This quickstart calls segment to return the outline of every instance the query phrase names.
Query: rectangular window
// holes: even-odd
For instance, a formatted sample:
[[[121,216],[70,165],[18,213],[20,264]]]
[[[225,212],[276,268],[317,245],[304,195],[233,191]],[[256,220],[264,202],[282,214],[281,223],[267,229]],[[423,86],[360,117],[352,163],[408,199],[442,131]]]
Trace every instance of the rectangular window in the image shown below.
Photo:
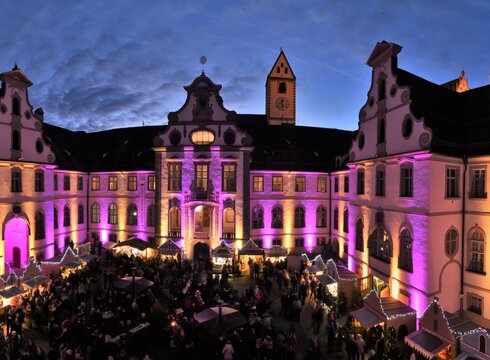
[[[364,171],[363,169],[359,169],[357,172],[357,194],[364,194]]]
[[[44,172],[40,171],[37,171],[35,174],[35,191],[38,192],[43,192],[44,190]]]
[[[471,174],[471,187],[470,196],[474,198],[487,198],[485,182],[486,173],[485,175],[486,170],[484,169],[472,169]]]
[[[263,240],[253,240],[256,245],[260,248],[263,248]]]
[[[305,192],[306,190],[306,178],[303,176],[296,176],[295,179],[295,192]]]
[[[117,176],[109,176],[108,181],[108,190],[111,191],[117,191],[118,184],[117,183]]]
[[[400,197],[412,197],[413,195],[413,172],[412,167],[402,167],[401,170],[400,177],[401,181],[400,188]]]
[[[20,169],[13,169],[11,173],[11,192],[22,192],[22,174]]]
[[[207,192],[208,190],[208,164],[197,164],[195,165],[196,187],[196,192]]]
[[[482,315],[483,300],[482,297],[472,294],[468,294],[468,311],[470,311],[479,315]]]
[[[137,189],[137,176],[133,175],[129,175],[128,177],[127,190],[130,191],[136,191]]]
[[[383,169],[377,169],[376,172],[376,196],[385,196],[385,170]]]
[[[304,247],[304,238],[295,238],[295,247]]]
[[[275,246],[282,246],[282,239],[273,239],[272,241],[272,245]]]
[[[181,173],[182,165],[179,163],[169,163],[168,166],[168,190],[172,192],[176,192],[181,191],[181,187],[182,171]]]
[[[264,177],[262,176],[253,176],[253,192],[263,192],[264,190]]]
[[[459,186],[458,182],[459,178],[459,169],[457,168],[446,168],[446,197],[449,198],[454,198],[459,196]]]
[[[317,192],[325,192],[327,191],[326,182],[326,177],[322,176],[319,176],[317,179]]]
[[[222,166],[222,179],[223,183],[222,190],[225,192],[235,192],[236,190],[236,164],[232,163],[224,163]]]
[[[317,246],[324,246],[326,243],[326,237],[317,237]]]
[[[339,192],[339,179],[337,175],[335,178],[334,176],[334,192],[337,193]]]
[[[63,190],[68,191],[69,191],[71,186],[70,185],[70,176],[68,175],[64,175],[63,182]]]
[[[54,174],[54,180],[53,178],[54,187],[54,191],[58,191],[58,175],[56,174]]]
[[[100,190],[100,176],[92,176],[91,179],[91,189],[92,191],[96,191]]]
[[[83,176],[78,176],[77,179],[77,189],[78,191],[82,191],[83,189]]]
[[[350,176],[346,175],[344,177],[344,193],[349,193],[349,177]]]
[[[283,177],[281,176],[273,176],[272,179],[272,191],[275,192],[282,192],[283,190]]]
[[[156,189],[156,177],[153,175],[149,175],[148,178],[148,185],[147,190],[150,191],[155,191]]]

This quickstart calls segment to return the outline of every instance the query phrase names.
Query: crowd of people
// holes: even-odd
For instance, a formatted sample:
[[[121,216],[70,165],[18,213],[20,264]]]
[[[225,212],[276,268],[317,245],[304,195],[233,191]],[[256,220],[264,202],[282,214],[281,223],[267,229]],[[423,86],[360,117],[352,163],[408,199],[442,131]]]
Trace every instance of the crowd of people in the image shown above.
[[[304,349],[304,344],[298,344],[297,333],[305,304],[312,306],[311,320],[312,334],[306,350],[307,359],[320,359],[328,351],[333,352],[346,351],[349,359],[369,357],[382,353],[382,331],[353,337],[349,318],[345,326],[337,327],[338,317],[335,300],[328,290],[303,268],[296,272],[288,270],[286,262],[262,262],[259,277],[255,267],[245,288],[231,280],[236,274],[232,267],[225,266],[217,273],[210,261],[202,259],[193,263],[175,258],[145,260],[125,255],[114,256],[107,252],[65,278],[61,273],[53,274],[49,283],[30,292],[22,298],[18,306],[5,313],[6,334],[0,333],[0,359],[109,359],[113,360],[161,358],[182,359],[249,359],[253,360],[296,359],[298,346]],[[215,329],[205,328],[196,323],[193,315],[214,306],[230,307],[238,310],[245,320],[240,326],[227,328],[217,321]],[[142,277],[152,281],[154,285],[143,292],[119,289],[114,285],[118,279],[129,276]],[[41,347],[24,334],[23,327],[48,334],[47,346]],[[326,335],[327,349],[322,349],[320,337]],[[274,300],[278,306],[272,307]]]

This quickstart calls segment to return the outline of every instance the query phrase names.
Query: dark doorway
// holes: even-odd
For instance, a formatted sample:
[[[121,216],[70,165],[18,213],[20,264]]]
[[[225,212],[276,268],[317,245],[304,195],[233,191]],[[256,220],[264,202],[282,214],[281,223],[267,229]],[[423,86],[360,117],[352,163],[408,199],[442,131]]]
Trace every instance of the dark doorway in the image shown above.
[[[17,269],[20,269],[21,267],[21,252],[19,248],[18,247],[14,247],[13,250],[13,267]]]
[[[208,244],[200,242],[199,242],[195,244],[194,249],[194,260],[195,262],[200,261],[207,261],[210,257],[210,249]]]

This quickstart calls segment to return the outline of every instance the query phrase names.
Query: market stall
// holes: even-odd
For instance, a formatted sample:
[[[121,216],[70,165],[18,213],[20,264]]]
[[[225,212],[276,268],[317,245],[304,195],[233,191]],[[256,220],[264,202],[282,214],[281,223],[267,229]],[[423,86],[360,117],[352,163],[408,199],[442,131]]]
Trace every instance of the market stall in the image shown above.
[[[248,240],[238,252],[238,262],[240,265],[242,275],[243,274],[250,274],[250,267],[255,265],[253,264],[258,264],[261,269],[264,261],[264,250],[255,244],[254,240]]]
[[[325,287],[326,287],[328,291],[332,296],[336,298],[338,295],[338,283],[331,276],[326,274],[321,274],[323,275],[319,275],[315,276],[315,279],[319,282]]]
[[[212,256],[214,265],[217,266],[221,267],[226,264],[230,264],[231,265],[234,255],[234,249],[230,248],[224,241],[222,241],[219,246],[218,246],[212,250]]]
[[[41,261],[41,267],[43,276],[48,276],[52,273],[61,271],[62,276],[65,277],[71,273],[82,267],[82,263],[80,262],[79,258],[76,254],[71,247],[67,247],[64,253],[43,261]]]
[[[339,292],[343,292],[345,295],[347,304],[346,305],[347,307],[351,307],[355,305],[359,305],[360,296],[359,283],[359,276],[346,268],[343,264],[337,263],[332,259],[330,259],[326,262],[325,269],[325,273],[332,277],[337,283]]]
[[[134,256],[147,259],[157,256],[158,252],[157,248],[149,243],[141,239],[137,238],[132,238],[122,242],[117,243],[112,249],[116,254],[124,254],[128,256]]]
[[[158,250],[158,254],[163,258],[173,259],[177,259],[178,255],[181,252],[181,248],[170,239],[169,238],[166,242],[159,246]]]
[[[283,247],[278,245],[275,245],[270,248],[266,249],[265,250],[265,258],[273,263],[286,260],[288,253],[287,249]]]
[[[41,288],[47,286],[51,281],[49,277],[42,275],[42,269],[35,260],[33,256],[29,260],[20,280],[21,285],[24,290],[30,291],[41,290]]]
[[[439,302],[436,297],[429,305],[419,321],[419,330],[410,333],[404,338],[406,343],[420,354],[429,359],[434,359],[434,358],[446,360],[455,358],[457,347],[457,339]]]
[[[354,319],[355,325],[367,329],[377,325],[381,325],[386,330],[393,327],[397,332],[401,325],[405,325],[409,333],[416,330],[416,311],[407,305],[392,297],[386,297],[380,298],[374,289],[364,298],[364,306],[360,309],[351,312],[350,314]]]

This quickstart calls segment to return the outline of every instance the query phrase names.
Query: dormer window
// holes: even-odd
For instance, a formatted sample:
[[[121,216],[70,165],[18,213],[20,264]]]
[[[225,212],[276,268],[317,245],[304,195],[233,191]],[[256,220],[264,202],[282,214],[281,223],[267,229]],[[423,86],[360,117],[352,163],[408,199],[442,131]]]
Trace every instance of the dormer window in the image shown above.
[[[378,125],[378,144],[385,143],[386,125],[385,119],[380,119]]]
[[[20,134],[18,130],[14,130],[12,133],[12,149],[15,150],[21,150],[20,147]]]
[[[280,68],[279,65],[276,69],[276,73],[280,73]]]
[[[20,116],[20,103],[19,99],[14,97],[12,100],[12,114]]]
[[[385,99],[386,95],[386,81],[383,79],[379,81],[378,88],[378,101]]]
[[[281,93],[286,93],[287,87],[286,89],[286,84],[285,82],[281,82],[280,84],[279,82],[279,87],[278,92]]]

